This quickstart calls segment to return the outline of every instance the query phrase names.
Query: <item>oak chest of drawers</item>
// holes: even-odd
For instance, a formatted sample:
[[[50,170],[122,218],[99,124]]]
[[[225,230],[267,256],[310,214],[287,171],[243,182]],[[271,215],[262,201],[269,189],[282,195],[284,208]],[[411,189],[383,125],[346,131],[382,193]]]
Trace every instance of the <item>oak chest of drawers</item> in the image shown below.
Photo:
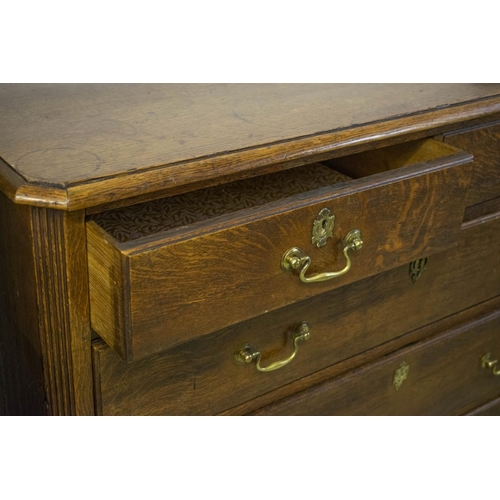
[[[400,85],[282,84],[272,85],[0,85],[0,257],[0,354],[1,410],[3,414],[110,415],[348,415],[499,414],[500,402],[500,213],[500,85],[464,84]]]

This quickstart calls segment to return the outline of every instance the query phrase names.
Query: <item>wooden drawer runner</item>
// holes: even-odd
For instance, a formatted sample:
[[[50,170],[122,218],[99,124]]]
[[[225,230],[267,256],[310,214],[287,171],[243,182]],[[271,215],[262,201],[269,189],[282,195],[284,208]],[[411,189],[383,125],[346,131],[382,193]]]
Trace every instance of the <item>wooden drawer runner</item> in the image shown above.
[[[204,414],[217,413],[389,341],[405,333],[494,297],[500,294],[500,252],[491,250],[500,247],[500,216],[485,223],[470,221],[462,231],[458,246],[430,257],[425,270],[414,283],[410,276],[410,266],[406,265],[252,319],[197,340],[188,342],[167,352],[128,364],[102,341],[95,343],[93,349],[98,411],[104,414]],[[289,365],[270,373],[258,373],[254,363],[239,367],[233,363],[233,352],[249,341],[263,352],[263,367],[292,353],[290,336],[296,326],[304,320],[311,325],[311,338],[300,346],[297,356]]]
[[[429,140],[412,145],[419,151],[409,159],[401,154],[401,146],[386,148],[384,160],[387,170],[368,177],[326,186],[268,203],[165,231],[154,232],[129,241],[119,242],[106,229],[106,214],[87,222],[92,325],[99,335],[126,360],[139,359],[234,324],[401,265],[423,255],[429,255],[447,248],[455,242],[459,234],[472,157],[440,142]],[[281,264],[284,252],[296,246],[313,259],[306,277],[327,271],[337,271],[346,265],[346,254],[352,259],[352,268],[345,274],[335,279],[314,283],[302,283],[297,272],[283,270]],[[313,223],[324,208],[335,215],[334,234],[321,249],[311,242]],[[360,251],[345,251],[344,237],[353,229],[360,229],[364,245]],[[112,211],[111,217],[120,218],[122,211]]]
[[[473,154],[474,158],[470,184],[466,199],[466,205],[471,206],[493,198],[500,197],[500,122],[487,126],[473,129],[452,134],[445,136],[445,142],[458,148],[463,149]]]
[[[493,370],[482,364],[482,357],[492,352],[491,357],[500,355],[500,310],[497,309],[466,324],[428,340],[402,350],[377,362],[317,386],[256,412],[260,415],[452,415],[459,414],[492,398],[500,390],[500,376],[493,375]]]

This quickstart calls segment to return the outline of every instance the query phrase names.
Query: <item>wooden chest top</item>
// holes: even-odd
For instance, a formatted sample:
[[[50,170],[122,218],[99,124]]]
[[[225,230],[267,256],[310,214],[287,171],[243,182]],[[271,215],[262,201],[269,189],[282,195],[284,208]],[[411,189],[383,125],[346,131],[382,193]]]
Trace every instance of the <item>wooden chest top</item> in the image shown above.
[[[0,93],[0,188],[18,203],[73,210],[111,202],[149,192],[178,192],[185,185],[214,184],[286,168],[310,161],[312,155],[321,155],[356,147],[360,150],[388,135],[394,136],[500,112],[500,84],[59,84],[2,84]]]

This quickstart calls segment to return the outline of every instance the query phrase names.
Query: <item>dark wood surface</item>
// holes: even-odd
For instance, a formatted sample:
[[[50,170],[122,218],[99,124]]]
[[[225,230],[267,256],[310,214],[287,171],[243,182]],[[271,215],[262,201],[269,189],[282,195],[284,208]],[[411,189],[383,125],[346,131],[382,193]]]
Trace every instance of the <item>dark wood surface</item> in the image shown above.
[[[447,136],[444,138],[445,142],[463,150],[470,152],[474,157],[473,170],[466,202],[466,206],[472,206],[488,200],[500,197],[500,122],[486,127],[480,127]]]
[[[500,311],[496,309],[487,314],[421,343],[405,348],[393,355],[310,389],[256,412],[257,415],[451,415],[460,414],[487,401],[496,395],[500,389],[500,378],[481,366],[480,360],[485,353],[500,351],[500,340],[497,332],[500,327]],[[396,370],[404,363],[410,366],[407,377],[397,391],[393,383]]]
[[[71,84],[8,85],[0,86],[0,101],[2,121],[0,149],[2,158],[26,179],[58,184],[84,181],[187,160],[250,148],[425,111],[500,94],[500,85],[484,84],[457,85],[305,84],[132,85],[128,84],[105,85]]]
[[[500,308],[500,296],[459,312],[438,321],[433,322],[423,327],[396,338],[317,372],[248,401],[219,413],[218,415],[243,415],[252,414],[264,407],[304,391],[309,388],[331,380],[336,377],[374,362],[389,354],[393,353],[406,346],[415,345],[419,342],[441,334],[445,331],[452,330],[464,324],[475,320],[478,316],[489,313]]]
[[[0,415],[44,415],[47,411],[45,396],[45,385],[42,354],[38,329],[38,314],[36,289],[33,285],[35,264],[32,245],[31,207],[20,207],[15,205],[0,192],[0,376]]]
[[[495,398],[497,399],[492,400],[468,413],[468,415],[473,416],[500,416],[500,398]],[[499,392],[500,394],[500,389]]]
[[[90,351],[90,330],[88,308],[88,282],[86,265],[84,213],[80,212],[71,214],[43,209],[16,206],[2,194],[0,198],[0,272],[1,309],[0,336],[0,375],[3,412],[9,415],[38,415],[42,414],[65,415],[88,415],[94,413]]]
[[[278,172],[195,191],[118,209],[106,211],[102,213],[88,216],[88,220],[93,220],[113,238],[121,244],[148,236],[157,237],[158,234],[241,211],[283,200],[302,193],[306,193],[322,187],[332,186],[352,179],[321,163],[315,163],[282,172]]]
[[[458,124],[494,116],[500,112],[500,84],[337,84],[207,85],[7,85],[0,86],[0,155],[7,167],[0,169],[1,185],[18,203],[74,210],[148,194],[165,194],[195,183],[219,184],[223,178],[241,178],[371,148],[395,140],[401,141],[452,129]],[[25,181],[21,185],[13,180],[9,168]]]
[[[496,218],[496,214],[500,211],[500,197],[469,207],[465,208],[463,223],[465,224],[471,221],[476,221],[480,219],[486,222],[492,218]]]
[[[410,278],[408,264],[392,270],[261,316],[196,341],[189,342],[167,352],[128,364],[101,341],[93,346],[100,412],[107,414],[177,414],[211,414],[260,396],[357,355],[381,345],[382,353],[390,351],[389,343],[403,334],[492,298],[500,294],[500,253],[490,251],[500,247],[500,213],[496,219],[485,223],[478,222],[464,230],[458,246],[431,257],[421,277],[414,284]],[[254,365],[238,366],[232,362],[232,354],[240,346],[250,342],[263,351],[263,365],[286,357],[291,351],[290,337],[295,325],[307,320],[311,327],[311,339],[301,345],[297,356],[290,365],[272,373],[258,373]]]
[[[194,85],[190,86],[76,85],[0,85],[0,192],[0,236],[0,414],[81,414],[247,414],[261,410],[279,413],[279,406],[335,383],[349,371],[383,366],[382,358],[402,348],[417,354],[428,340],[500,309],[498,219],[500,192],[497,185],[500,108],[500,84],[418,85]],[[368,178],[385,163],[383,147],[400,144],[401,157],[414,157],[412,141],[436,136],[447,144],[456,144],[476,156],[460,244],[430,256],[425,273],[413,284],[409,279],[407,264],[382,273],[386,262],[376,262],[374,276],[362,275],[344,286],[266,307],[264,297],[270,291],[260,285],[246,291],[247,302],[261,301],[252,319],[236,314],[225,329],[204,333],[204,322],[233,306],[220,295],[211,307],[195,307],[206,298],[187,294],[188,311],[194,332],[188,341],[128,365],[99,339],[95,341],[91,372],[90,325],[85,215],[227,183],[323,161],[343,163],[345,156],[371,151],[371,161],[353,190],[355,199],[364,190],[383,187],[384,172]],[[123,319],[121,329],[131,326],[132,317],[150,306],[151,317],[143,325],[164,323],[157,310],[147,302],[129,301],[131,290],[122,275],[136,255],[152,257],[168,243],[177,248],[181,262],[190,264],[187,242],[209,238],[233,228],[253,227],[259,219],[287,221],[286,212],[303,210],[313,199],[305,195],[293,206],[282,203],[176,230],[164,238],[155,236],[116,249],[115,270],[103,275],[100,285],[131,307],[109,312]],[[312,336],[288,368],[269,374],[257,373],[254,366],[235,366],[230,359],[237,343],[254,342],[264,351],[264,365],[291,353],[290,335],[295,323],[311,318]],[[492,414],[499,391],[465,403],[470,394],[466,387],[448,407],[448,395],[436,403],[439,411]],[[446,208],[431,202],[423,226],[412,227],[418,245],[434,216],[444,222]],[[329,257],[313,259],[312,273],[339,262],[337,244]],[[414,197],[407,170],[399,198],[406,204]],[[449,352],[464,360],[472,344],[456,342]],[[183,299],[181,269],[173,268],[179,278],[169,296]],[[386,200],[366,206],[375,221],[382,206],[389,210]],[[398,249],[406,244],[395,237],[391,248],[382,254],[402,257]],[[148,259],[141,261],[148,280],[164,283],[148,272]],[[204,274],[199,284],[210,292],[213,282]],[[398,237],[403,231],[384,225],[381,230]],[[221,284],[226,267],[220,264],[216,276]],[[294,295],[286,283],[276,294]],[[342,221],[351,224],[349,206],[342,214]],[[349,201],[348,191],[339,190],[338,200]],[[235,252],[224,252],[224,260],[233,262]],[[344,232],[349,229],[337,220],[336,230]],[[373,242],[376,225],[366,231]],[[325,190],[319,202],[333,199]],[[188,321],[180,314],[170,324]],[[426,400],[434,406],[434,392]],[[190,286],[197,285],[191,272]],[[158,290],[166,299],[168,290]]]
[[[94,411],[92,381],[90,344],[91,340],[88,297],[88,280],[84,217],[83,211],[69,213],[32,207],[33,247],[36,262],[34,283],[36,287],[39,312],[39,333],[45,365],[46,390],[49,413],[56,415],[91,415]]]
[[[124,255],[122,271],[112,273],[127,280],[114,288],[126,294],[104,294],[105,288],[99,284],[115,261],[102,265],[101,243],[106,237],[94,222],[88,223],[90,266],[92,327],[127,360],[138,359],[238,322],[361,279],[447,248],[456,241],[459,233],[470,169],[469,156],[455,153],[418,166],[412,166],[345,183],[338,187],[321,189],[261,208],[239,212],[232,218],[187,226],[178,230],[115,245]],[[296,273],[282,271],[280,267],[282,254],[291,247],[299,247],[313,257],[309,274],[344,268],[341,238],[354,228],[361,229],[364,240],[363,249],[352,256],[353,265],[346,275],[323,283],[303,284]],[[312,223],[325,206],[336,216],[335,237],[319,250],[311,243]],[[116,312],[123,310],[124,320],[116,321]],[[123,306],[115,304],[117,300],[124,300]]]

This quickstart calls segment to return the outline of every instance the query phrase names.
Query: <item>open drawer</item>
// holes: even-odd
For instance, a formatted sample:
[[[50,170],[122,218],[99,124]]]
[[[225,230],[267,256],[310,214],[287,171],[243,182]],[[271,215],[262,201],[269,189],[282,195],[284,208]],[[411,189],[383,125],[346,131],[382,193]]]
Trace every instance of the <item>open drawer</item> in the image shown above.
[[[141,358],[245,320],[445,249],[456,242],[460,230],[472,156],[443,143],[431,139],[385,148],[321,164],[308,166],[95,215],[87,222],[92,328],[127,361]]]

